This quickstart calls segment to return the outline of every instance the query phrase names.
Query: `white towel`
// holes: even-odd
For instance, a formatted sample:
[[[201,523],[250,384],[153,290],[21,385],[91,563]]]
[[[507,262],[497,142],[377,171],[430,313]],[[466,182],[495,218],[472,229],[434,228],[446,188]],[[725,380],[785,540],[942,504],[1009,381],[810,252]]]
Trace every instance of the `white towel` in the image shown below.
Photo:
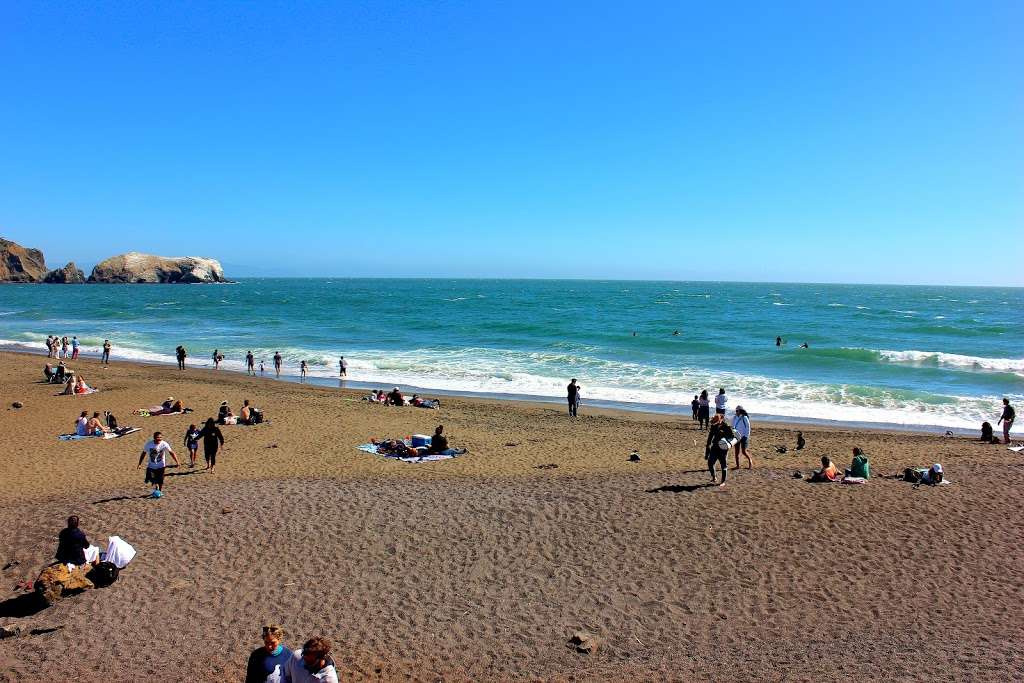
[[[111,536],[108,540],[108,545],[106,553],[106,561],[111,562],[121,570],[130,563],[136,554],[135,549],[118,536]]]

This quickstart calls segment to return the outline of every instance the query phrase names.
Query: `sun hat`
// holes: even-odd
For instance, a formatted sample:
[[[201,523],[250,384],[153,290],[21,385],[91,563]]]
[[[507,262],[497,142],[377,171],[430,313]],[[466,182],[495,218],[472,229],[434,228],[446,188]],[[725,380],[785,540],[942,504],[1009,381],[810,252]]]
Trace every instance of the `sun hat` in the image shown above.
[[[168,396],[166,400],[169,401],[173,401],[174,399],[174,397],[172,396]]]
[[[932,467],[933,471],[937,473],[942,473],[943,471],[941,464],[937,463],[935,463]]]

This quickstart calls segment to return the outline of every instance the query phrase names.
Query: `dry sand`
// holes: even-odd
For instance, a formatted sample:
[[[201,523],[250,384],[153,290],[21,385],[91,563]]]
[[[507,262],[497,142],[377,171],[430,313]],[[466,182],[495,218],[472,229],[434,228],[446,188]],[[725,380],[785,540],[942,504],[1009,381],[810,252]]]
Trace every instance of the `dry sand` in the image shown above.
[[[688,418],[586,410],[573,422],[557,406],[446,398],[440,411],[361,404],[358,393],[208,371],[84,361],[74,363],[101,394],[60,398],[53,387],[38,383],[42,358],[0,352],[0,520],[0,564],[20,562],[0,573],[0,625],[21,624],[24,635],[0,641],[0,681],[240,680],[262,623],[283,623],[293,647],[314,633],[330,637],[343,680],[775,680],[1024,680],[1022,593],[1024,546],[1018,485],[1024,459],[1000,447],[927,435],[804,427],[808,450],[794,454],[794,429],[754,423],[755,470],[731,471],[727,489],[706,488],[702,438]],[[47,564],[66,515],[75,513],[94,542],[118,533],[140,553],[113,586],[66,598],[51,608],[29,615],[11,589]],[[265,409],[271,424],[224,428],[227,443],[215,474],[170,469],[164,499],[150,500],[136,464],[142,444],[155,428],[163,430],[179,454],[185,427],[213,414],[222,399],[238,407],[244,397]],[[438,422],[468,454],[450,461],[411,465],[358,452],[353,446],[374,437],[429,433]],[[794,470],[810,471],[822,453],[847,466],[854,444],[869,452],[876,478],[865,486],[813,485],[791,478]],[[112,441],[58,442],[81,410],[111,410],[144,431]],[[920,488],[877,476],[941,461],[954,485]],[[131,409],[157,403],[170,394],[197,408],[193,415],[131,419]],[[576,630],[589,630],[604,641],[596,654],[577,654],[566,643]],[[626,461],[632,448],[640,449],[642,463]]]

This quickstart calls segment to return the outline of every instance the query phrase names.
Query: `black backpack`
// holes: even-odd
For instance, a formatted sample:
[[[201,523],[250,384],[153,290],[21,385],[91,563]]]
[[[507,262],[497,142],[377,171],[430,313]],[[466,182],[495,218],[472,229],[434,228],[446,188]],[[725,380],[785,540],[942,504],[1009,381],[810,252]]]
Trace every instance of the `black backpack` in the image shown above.
[[[259,424],[263,423],[264,419],[262,411],[253,407],[250,411],[251,424]]]
[[[115,582],[119,575],[119,570],[116,565],[110,562],[103,561],[94,566],[87,576],[97,588],[107,587]]]

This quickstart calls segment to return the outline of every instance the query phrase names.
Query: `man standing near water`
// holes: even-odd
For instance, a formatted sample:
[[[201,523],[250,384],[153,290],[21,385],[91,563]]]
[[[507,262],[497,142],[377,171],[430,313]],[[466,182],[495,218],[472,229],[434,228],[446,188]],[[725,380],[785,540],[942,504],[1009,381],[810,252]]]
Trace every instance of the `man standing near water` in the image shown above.
[[[185,370],[185,360],[187,356],[187,352],[184,346],[180,345],[176,349],[176,356],[179,370]]]
[[[103,342],[101,359],[101,363],[105,365],[109,364],[110,357],[111,345],[110,341],[108,339]]]
[[[722,415],[724,416],[726,412],[727,399],[724,387],[720,389],[718,394],[715,398],[716,414]]]
[[[347,362],[342,355],[339,360],[339,371],[341,379],[347,377]]]
[[[577,379],[573,378],[567,387],[567,397],[569,414],[572,418],[577,416],[579,392],[579,386],[577,383]]]
[[[279,378],[280,376],[282,364],[282,358],[279,352],[275,352],[273,359],[276,377]]]
[[[1010,404],[1008,398],[1004,397],[1002,400],[1003,408],[1001,416],[997,424],[1001,423],[1003,428],[1003,444],[1010,444],[1010,431],[1015,418],[1015,410]]]
[[[246,359],[247,375],[255,375],[255,361],[254,356],[251,350],[247,351]]]

